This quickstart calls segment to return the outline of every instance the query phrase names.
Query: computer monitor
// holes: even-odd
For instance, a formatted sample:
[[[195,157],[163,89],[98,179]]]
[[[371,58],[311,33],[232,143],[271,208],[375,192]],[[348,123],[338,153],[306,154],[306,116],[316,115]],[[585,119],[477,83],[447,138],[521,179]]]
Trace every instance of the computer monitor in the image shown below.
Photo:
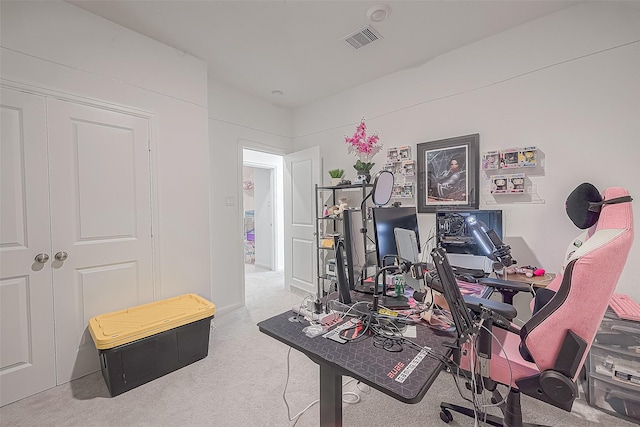
[[[503,218],[501,210],[442,210],[436,212],[436,240],[437,246],[445,249],[452,265],[470,269],[483,270],[488,273],[492,271],[492,263],[485,255],[483,248],[479,246],[466,221],[469,216],[475,216],[477,220],[483,222],[490,229],[494,230],[499,238],[503,240]]]
[[[419,256],[419,247],[415,231],[401,228],[396,228],[394,231],[395,235],[396,245],[398,252],[398,256],[404,260],[414,264],[418,263],[420,261]],[[419,290],[423,287],[421,279],[417,279],[409,272],[404,272],[403,276],[406,284],[410,286],[414,289]]]
[[[365,243],[365,237],[361,230],[363,226],[362,210],[347,209],[343,212],[344,228],[344,233],[347,268],[347,277],[350,289],[356,289],[357,285],[362,285],[362,281],[367,277],[367,265]]]
[[[339,301],[344,304],[352,304],[350,293],[349,284],[345,272],[345,266],[343,254],[344,252],[344,243],[339,236],[334,236],[334,246],[336,266],[336,273],[338,296]]]
[[[417,246],[420,248],[417,213],[415,207],[377,207],[373,209],[373,218],[376,242],[377,263],[379,267],[385,267],[385,257],[388,255],[398,255],[394,230],[398,228],[415,231]],[[392,264],[394,260],[387,258],[386,265]]]

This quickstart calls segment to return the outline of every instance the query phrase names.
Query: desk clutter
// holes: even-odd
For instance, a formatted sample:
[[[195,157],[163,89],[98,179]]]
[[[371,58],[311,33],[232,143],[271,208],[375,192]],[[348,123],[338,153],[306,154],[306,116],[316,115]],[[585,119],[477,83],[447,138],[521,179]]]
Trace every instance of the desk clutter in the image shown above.
[[[352,298],[356,301],[345,305],[334,296],[327,300],[321,313],[314,313],[312,305],[306,305],[304,300],[299,307],[294,305],[293,310],[296,315],[291,318],[295,321],[308,321],[314,326],[304,331],[310,337],[321,336],[344,344],[357,338],[364,339],[368,337],[383,337],[399,345],[416,332],[410,326],[428,327],[434,330],[453,333],[455,329],[446,301],[440,293],[432,291],[425,293],[415,291],[410,287],[400,283],[400,280],[392,278],[386,295],[391,298],[396,297],[400,291],[405,296],[408,306],[404,309],[391,309],[379,304],[377,311],[373,310],[374,296],[352,292]],[[483,285],[460,282],[460,287],[464,294],[479,296],[486,294],[486,289]]]
[[[375,176],[371,192],[363,185],[360,209],[345,209],[340,218],[319,217],[316,222],[318,241],[318,286],[314,301],[299,306],[293,316],[288,312],[285,326],[280,315],[259,324],[261,331],[301,351],[321,366],[321,384],[334,384],[340,375],[360,377],[369,385],[409,404],[420,400],[432,382],[436,371],[443,368],[464,376],[473,409],[445,402],[440,403],[440,419],[447,424],[453,420],[453,411],[495,425],[522,425],[521,393],[569,412],[580,393],[576,382],[586,359],[592,359],[588,389],[595,405],[634,419],[640,412],[640,363],[637,359],[639,327],[621,324],[596,334],[596,329],[615,289],[633,241],[632,198],[623,187],[610,187],[601,194],[591,183],[580,184],[564,202],[568,217],[584,233],[571,245],[559,277],[531,265],[517,267],[509,245],[503,241],[502,210],[436,209],[435,230],[427,237],[419,230],[416,208],[399,206],[385,207],[392,195],[393,174],[385,169]],[[538,166],[536,149],[505,151],[498,166],[507,169],[517,166]],[[341,425],[341,415],[336,406],[338,388],[333,386],[329,401],[321,402],[321,425]],[[615,297],[611,301],[618,323],[637,318],[640,308],[627,298]],[[533,296],[531,317],[520,326],[513,323],[517,315],[513,297],[523,292]],[[487,413],[484,392],[490,392],[492,405],[500,407],[502,417]],[[628,343],[613,356],[597,348],[612,339],[615,347]],[[491,294],[481,294],[485,286],[500,293],[503,302],[484,299]],[[338,189],[316,187],[317,209],[321,191],[330,190],[335,202]],[[397,387],[396,382],[414,382],[410,390]],[[454,158],[442,163],[457,169],[460,163]],[[503,398],[496,386],[506,386],[508,395]],[[433,185],[443,186],[436,176],[429,177]],[[385,278],[391,274],[401,274],[404,280]],[[476,283],[462,286],[458,279]],[[526,164],[519,164],[520,151]],[[375,206],[367,207],[369,197]],[[593,312],[585,316],[586,306]],[[435,248],[428,247],[434,238]]]

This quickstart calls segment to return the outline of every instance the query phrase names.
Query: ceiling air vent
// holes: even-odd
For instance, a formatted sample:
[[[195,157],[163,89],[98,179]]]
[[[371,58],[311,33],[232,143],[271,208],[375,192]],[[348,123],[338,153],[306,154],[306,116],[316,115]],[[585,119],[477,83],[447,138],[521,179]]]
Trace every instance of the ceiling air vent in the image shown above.
[[[363,29],[347,37],[345,41],[350,44],[353,48],[358,49],[375,41],[383,37],[374,29],[370,26],[368,26]]]

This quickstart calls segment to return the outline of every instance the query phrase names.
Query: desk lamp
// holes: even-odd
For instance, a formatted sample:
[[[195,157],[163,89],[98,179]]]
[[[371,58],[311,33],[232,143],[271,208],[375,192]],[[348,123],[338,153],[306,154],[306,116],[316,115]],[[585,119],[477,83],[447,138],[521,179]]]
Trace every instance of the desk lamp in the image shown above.
[[[373,202],[377,207],[381,207],[387,204],[391,199],[394,183],[394,174],[387,170],[382,170],[377,173],[374,178],[374,182],[372,190],[363,200],[361,204],[361,209],[363,212],[363,222],[361,231],[364,235],[364,239],[366,243],[366,234],[367,230],[366,215],[364,215],[364,210],[367,199],[371,196]],[[374,280],[373,310],[377,312],[379,295],[378,294],[378,280],[381,273],[389,268],[385,267],[380,270],[376,274]],[[397,269],[396,265],[392,267]],[[383,290],[385,287],[383,284]]]
[[[374,204],[379,207],[386,205],[390,201],[393,189],[394,181],[394,176],[389,170],[382,170],[375,174],[372,190],[369,193],[363,200],[361,203],[361,210],[364,209],[367,199],[371,197]]]
[[[365,214],[366,202],[369,197],[371,197],[374,205],[378,207],[384,206],[390,201],[392,194],[394,183],[394,174],[387,170],[380,170],[374,177],[373,187],[370,193],[365,197],[361,203],[362,219],[362,224],[361,233],[363,233],[363,237],[366,245],[367,237],[367,215]],[[377,282],[380,272],[377,273],[374,279],[374,306],[377,311],[378,290],[378,286]]]

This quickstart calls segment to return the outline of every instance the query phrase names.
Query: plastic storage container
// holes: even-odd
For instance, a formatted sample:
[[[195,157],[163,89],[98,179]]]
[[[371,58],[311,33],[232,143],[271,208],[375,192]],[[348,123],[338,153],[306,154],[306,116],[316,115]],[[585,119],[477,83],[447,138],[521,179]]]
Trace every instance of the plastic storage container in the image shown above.
[[[585,389],[587,402],[591,405],[613,414],[637,423],[640,418],[640,323],[621,319],[609,308],[606,313],[590,350],[588,361],[588,372],[587,379],[588,385]]]
[[[89,329],[99,354],[102,373],[111,396],[115,396],[204,358],[208,355],[210,322],[215,313],[215,305],[194,293],[180,296],[94,317],[89,322]]]
[[[640,386],[635,386],[629,383],[621,382],[611,377],[605,377],[596,373],[590,373],[590,394],[592,397],[592,405],[608,412],[636,422],[640,421]]]

